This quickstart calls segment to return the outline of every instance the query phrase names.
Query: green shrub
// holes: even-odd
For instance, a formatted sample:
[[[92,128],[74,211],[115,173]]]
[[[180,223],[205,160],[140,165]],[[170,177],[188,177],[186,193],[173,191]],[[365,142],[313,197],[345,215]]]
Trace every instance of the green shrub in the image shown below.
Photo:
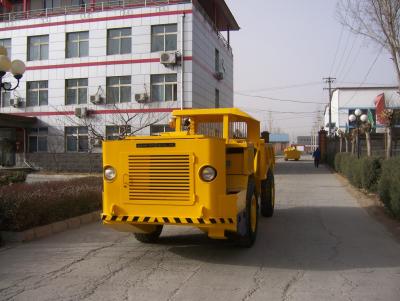
[[[8,185],[14,183],[16,183],[25,182],[27,174],[25,172],[21,171],[14,172],[10,171],[6,171],[8,172],[1,172],[0,175],[0,186],[4,185]]]
[[[382,165],[382,171],[380,179],[378,186],[378,192],[381,199],[385,205],[388,210],[392,212],[395,217],[400,218],[400,158],[393,158],[385,161]]]
[[[69,181],[26,184],[26,183],[15,184],[11,186],[4,186],[0,188],[0,230],[9,231],[22,231],[34,227],[44,225],[88,213],[101,209],[102,191],[102,185],[101,178],[82,178]]]
[[[373,192],[377,190],[377,186],[379,181],[381,170],[381,161],[379,158],[371,157],[372,158],[367,157],[359,159],[353,155],[348,153],[338,153],[335,157],[335,170],[340,173],[347,177],[351,184],[359,188],[363,188]]]
[[[376,192],[377,190],[378,183],[381,175],[381,164],[382,162],[380,158],[376,157],[366,157],[360,160],[362,161],[361,165],[361,171],[360,169],[361,175],[361,187],[367,190],[372,192]]]

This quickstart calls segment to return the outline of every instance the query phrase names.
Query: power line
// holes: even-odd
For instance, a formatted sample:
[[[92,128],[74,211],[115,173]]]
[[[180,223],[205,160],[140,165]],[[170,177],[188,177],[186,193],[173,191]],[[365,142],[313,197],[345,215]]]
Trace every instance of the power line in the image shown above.
[[[267,96],[255,95],[248,94],[235,92],[237,93],[234,94],[249,97],[272,100],[274,101],[289,102],[293,103],[312,104],[325,104],[325,103],[314,101],[305,101],[289,99],[284,99]]]
[[[282,114],[312,114],[324,112],[322,110],[312,111],[298,112],[300,111],[277,111],[265,109],[251,109],[244,107],[240,107],[240,106],[238,107],[246,111],[249,111],[257,113],[260,112],[268,112]]]
[[[375,65],[381,54],[384,48],[383,45],[372,63],[363,79],[362,83],[357,87],[360,88],[366,81],[370,73]],[[352,96],[342,107],[344,107],[349,103],[351,102],[358,92],[358,90],[356,90],[354,94]]]
[[[335,78],[330,77],[322,79],[328,84],[329,96],[329,129],[328,133],[330,137],[331,136],[332,122],[332,111],[331,107],[332,97],[332,83],[337,79]]]
[[[281,90],[295,88],[302,87],[318,85],[321,85],[321,82],[307,82],[309,83],[296,84],[284,86],[279,86],[266,88],[251,90],[247,90],[237,91],[234,93],[242,93],[261,92],[266,91]]]
[[[344,25],[342,25],[342,29],[340,34],[339,41],[338,41],[335,53],[333,62],[332,63],[330,70],[330,75],[332,75],[333,68],[336,62],[337,57],[339,50],[339,49],[341,42],[344,30]]]
[[[348,35],[346,40],[344,49],[341,57],[337,65],[336,66],[334,74],[337,74],[339,70],[340,68],[341,70],[343,60],[347,52],[348,47],[351,35],[353,35],[349,32],[348,31]]]
[[[338,71],[336,76],[339,77],[340,77],[340,74],[345,71],[347,66],[348,66],[348,62],[350,58],[353,51],[355,45],[358,38],[357,37],[353,39],[352,45],[348,54],[345,60],[344,61],[343,65]]]

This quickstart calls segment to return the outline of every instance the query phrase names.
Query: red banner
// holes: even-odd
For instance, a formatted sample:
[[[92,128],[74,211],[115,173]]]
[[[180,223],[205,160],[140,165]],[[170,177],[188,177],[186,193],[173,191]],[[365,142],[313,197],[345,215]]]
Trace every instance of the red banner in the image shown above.
[[[10,1],[6,0],[0,0],[0,6],[2,6],[8,10],[11,10],[12,8],[12,3],[11,5]]]
[[[381,124],[381,125],[385,123],[385,119],[383,115],[382,114],[385,109],[386,109],[385,100],[385,96],[383,92],[382,94],[378,95],[375,100],[376,114],[376,118],[377,124]]]

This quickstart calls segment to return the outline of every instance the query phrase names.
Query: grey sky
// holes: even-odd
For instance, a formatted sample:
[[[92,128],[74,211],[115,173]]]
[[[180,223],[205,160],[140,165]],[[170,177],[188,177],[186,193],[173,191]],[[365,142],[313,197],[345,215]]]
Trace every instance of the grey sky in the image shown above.
[[[327,92],[323,90],[322,78],[331,75],[337,78],[336,86],[358,86],[362,83],[374,61],[376,62],[364,83],[391,85],[396,83],[395,76],[388,52],[380,51],[380,47],[361,37],[352,35],[347,29],[343,29],[337,18],[336,5],[337,1],[321,0],[226,0],[242,29],[230,35],[234,53],[235,75],[235,91],[240,93],[311,102],[328,102]],[[285,112],[304,112],[295,114],[272,113],[273,127],[288,133],[293,137],[298,135],[309,134],[317,113],[303,113],[321,110],[325,105],[281,102],[235,94],[235,106],[243,108],[261,121],[264,129],[268,124],[269,114],[266,110]],[[270,89],[276,87],[297,85],[308,84],[302,87],[279,89]],[[337,47],[336,63],[333,64]]]

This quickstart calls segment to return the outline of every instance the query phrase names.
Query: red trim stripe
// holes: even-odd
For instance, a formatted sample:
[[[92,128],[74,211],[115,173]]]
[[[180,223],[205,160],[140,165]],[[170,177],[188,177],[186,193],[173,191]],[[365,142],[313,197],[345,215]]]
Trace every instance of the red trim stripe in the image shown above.
[[[103,110],[89,110],[89,115],[111,114],[130,113],[134,114],[135,113],[169,113],[178,108],[155,108],[153,109],[125,109]],[[14,113],[10,113],[11,115],[24,116],[36,117],[43,116],[59,116],[74,115],[74,111],[54,111],[52,112],[28,112]]]
[[[60,69],[80,67],[89,67],[96,66],[113,65],[128,64],[151,63],[159,63],[161,59],[157,58],[149,58],[147,59],[124,60],[111,61],[95,62],[76,63],[64,64],[49,65],[37,66],[30,66],[25,69],[28,70],[39,70],[56,69]],[[184,56],[184,61],[192,61],[192,56],[186,56],[185,58]]]
[[[180,10],[170,11],[151,13],[133,14],[120,16],[102,17],[88,19],[84,19],[65,21],[54,22],[48,23],[32,24],[28,25],[12,26],[8,26],[0,29],[0,31],[4,31],[17,30],[35,28],[48,27],[52,26],[65,25],[85,23],[89,23],[105,21],[118,20],[138,18],[154,17],[159,16],[164,16],[184,14],[191,14],[193,10],[189,9],[190,10]]]

